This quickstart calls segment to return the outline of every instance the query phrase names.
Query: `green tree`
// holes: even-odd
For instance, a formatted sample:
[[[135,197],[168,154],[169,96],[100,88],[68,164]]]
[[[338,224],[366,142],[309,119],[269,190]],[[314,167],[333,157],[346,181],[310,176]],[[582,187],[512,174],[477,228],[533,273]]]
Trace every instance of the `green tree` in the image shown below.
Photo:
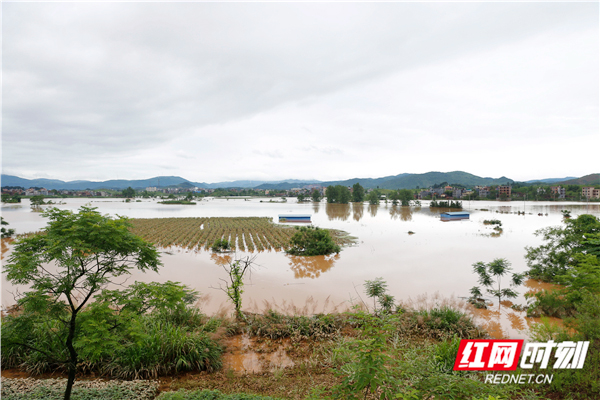
[[[407,189],[400,189],[398,192],[398,198],[401,202],[402,207],[403,206],[409,206],[414,199],[414,197],[412,191]]]
[[[376,190],[374,190],[369,193],[368,198],[369,204],[374,205],[378,205],[379,203],[379,192]]]
[[[325,195],[328,203],[335,203],[339,202],[338,199],[339,196],[338,191],[338,186],[333,186],[329,185],[326,189]]]
[[[1,196],[1,201],[5,203],[20,203],[21,201],[21,196],[17,195],[3,194]]]
[[[36,196],[32,196],[30,200],[32,206],[39,206],[45,204],[43,195],[34,195]]]
[[[396,206],[397,205],[398,205],[400,198],[399,191],[397,190],[395,190],[390,193],[389,194],[387,198],[392,201],[392,205]]]
[[[297,201],[300,202],[300,203],[305,201],[305,195],[303,193],[299,193],[297,197]]]
[[[1,234],[1,238],[10,238],[15,232],[15,230],[13,229],[8,229],[3,226],[6,226],[10,224],[4,220],[3,217],[0,217],[0,222],[2,226],[0,229]]]
[[[379,303],[382,310],[386,313],[391,312],[394,305],[394,297],[387,293],[387,282],[384,281],[383,278],[377,278],[374,280],[369,280],[365,281],[365,292],[368,297],[373,298],[374,304],[374,314],[377,315],[378,314],[377,303]]]
[[[128,188],[123,190],[122,193],[123,196],[127,198],[131,198],[135,197],[136,193],[136,192],[132,187],[128,187]]]
[[[355,202],[363,202],[365,199],[365,191],[363,187],[358,182],[353,185],[352,196],[352,201]]]
[[[351,198],[351,194],[348,188],[348,187],[342,185],[338,185],[338,189],[339,197],[338,199],[340,204],[347,204],[350,202]]]
[[[7,279],[14,284],[29,285],[32,290],[26,293],[23,302],[39,313],[52,314],[66,327],[55,334],[65,333],[60,339],[61,349],[36,348],[34,343],[18,343],[42,354],[49,355],[59,363],[66,364],[68,371],[68,379],[64,398],[69,400],[75,376],[78,362],[78,352],[74,346],[74,342],[80,330],[77,317],[91,298],[116,278],[126,274],[134,267],[143,271],[148,270],[157,271],[160,265],[159,252],[149,243],[131,233],[128,229],[131,225],[122,217],[115,219],[102,215],[94,208],[82,207],[78,213],[53,208],[42,214],[49,219],[48,226],[43,229],[43,234],[22,239],[17,242],[4,271],[7,275]]]
[[[327,203],[335,203],[348,204],[351,198],[351,194],[347,187],[342,185],[338,185],[334,186],[328,186],[326,190]]]
[[[186,200],[188,201],[192,201],[194,196],[193,192],[188,192],[186,196]]]
[[[225,287],[220,286],[219,289],[225,292],[233,303],[235,308],[235,314],[238,321],[244,320],[245,318],[242,312],[242,301],[243,287],[244,283],[243,280],[246,273],[250,273],[254,264],[255,257],[249,257],[249,256],[243,259],[235,260],[226,265],[223,266],[229,277],[229,281],[222,279],[220,280],[224,282]]]
[[[587,214],[581,214],[576,219],[563,219],[565,226],[552,227],[541,229],[535,232],[535,236],[541,236],[545,243],[537,247],[526,247],[527,252],[525,257],[529,268],[528,275],[532,278],[550,282],[557,282],[555,277],[567,275],[572,267],[578,264],[577,254],[588,254],[600,256],[600,244],[597,243],[594,235],[600,234],[600,221],[597,217]]]
[[[311,226],[306,227],[296,227],[296,231],[290,240],[290,248],[286,251],[290,254],[307,256],[324,255],[341,252],[340,246],[336,244],[327,230]]]
[[[321,198],[321,196],[319,190],[315,189],[314,188],[311,195],[313,202],[320,202]]]
[[[522,284],[525,275],[523,274],[512,273],[509,288],[502,288],[501,283],[502,277],[507,274],[511,273],[512,269],[509,262],[506,259],[498,258],[489,263],[478,262],[473,265],[473,271],[479,275],[479,283],[487,288],[487,292],[498,299],[499,304],[502,298],[515,298],[518,294],[511,288]],[[476,286],[471,289],[472,299],[476,299],[482,296],[481,289]]]

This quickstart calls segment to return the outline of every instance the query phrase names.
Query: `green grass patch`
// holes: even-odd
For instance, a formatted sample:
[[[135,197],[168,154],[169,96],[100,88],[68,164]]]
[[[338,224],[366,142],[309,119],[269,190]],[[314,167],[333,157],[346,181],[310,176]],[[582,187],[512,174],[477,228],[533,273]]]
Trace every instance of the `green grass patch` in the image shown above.
[[[175,392],[165,392],[158,396],[156,400],[278,400],[277,398],[252,394],[239,393],[231,394],[224,394],[217,390],[197,390],[193,391],[182,389]]]
[[[104,381],[92,380],[90,381],[75,381],[71,395],[71,400],[152,400],[158,395],[158,383],[153,381]],[[23,379],[17,379],[3,378],[2,383],[1,396],[3,400],[60,400],[64,398],[64,393],[66,386],[67,379],[35,379],[31,378]]]

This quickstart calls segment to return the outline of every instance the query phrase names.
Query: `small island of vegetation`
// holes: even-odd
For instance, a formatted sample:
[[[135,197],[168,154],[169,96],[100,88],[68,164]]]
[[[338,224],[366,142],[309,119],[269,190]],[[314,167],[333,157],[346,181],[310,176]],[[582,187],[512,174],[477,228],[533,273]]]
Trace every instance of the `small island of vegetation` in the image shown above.
[[[158,202],[158,204],[171,204],[169,205],[175,204],[192,205],[196,205],[196,202],[194,202],[187,200],[166,200]]]

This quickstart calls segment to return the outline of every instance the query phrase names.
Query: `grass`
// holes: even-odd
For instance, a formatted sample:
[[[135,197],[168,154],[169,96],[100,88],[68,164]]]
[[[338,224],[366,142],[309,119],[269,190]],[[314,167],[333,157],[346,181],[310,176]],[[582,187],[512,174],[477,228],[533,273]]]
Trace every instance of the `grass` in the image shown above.
[[[201,321],[194,315],[177,316],[177,322],[190,325],[185,335],[158,325],[145,328],[151,337],[130,357],[143,359],[144,350],[163,353],[172,365],[195,332],[208,333],[213,340],[224,341],[230,335],[244,332],[252,338],[246,351],[265,353],[283,351],[293,362],[292,367],[271,369],[256,373],[240,373],[227,368],[182,373],[175,373],[176,369],[159,371],[169,376],[161,378],[162,393],[156,399],[165,400],[212,399],[216,400],[321,399],[355,398],[357,393],[343,392],[342,388],[353,388],[359,376],[370,373],[371,369],[364,367],[372,351],[378,351],[385,363],[375,367],[385,369],[385,381],[380,381],[379,371],[370,377],[378,388],[377,399],[387,390],[399,399],[457,399],[474,400],[491,398],[505,400],[563,399],[583,399],[600,398],[600,343],[596,340],[590,348],[585,370],[553,371],[555,378],[551,385],[491,385],[484,382],[485,372],[456,372],[452,370],[459,339],[486,337],[484,332],[474,325],[470,316],[463,311],[463,303],[455,299],[442,299],[436,295],[419,298],[395,308],[399,311],[376,316],[357,308],[351,311],[311,315],[285,315],[285,306],[279,311],[267,310],[259,314],[247,313],[247,321],[239,323],[225,318],[213,318]],[[555,337],[554,330],[546,327],[536,332],[540,339]],[[86,394],[82,399],[112,399],[109,389],[106,394]],[[145,361],[148,369],[155,368],[158,363],[151,357]],[[37,398],[30,394],[23,397],[6,397],[10,399]],[[367,393],[366,399],[374,399],[376,395]],[[297,307],[287,307],[289,311],[299,311]],[[309,314],[315,307],[304,307]],[[51,393],[47,398],[60,398]],[[363,389],[360,398],[365,398]]]
[[[178,313],[156,312],[152,314],[138,316],[131,321],[123,320],[116,330],[107,329],[100,319],[95,317],[90,310],[83,311],[79,329],[88,333],[78,338],[75,342],[79,360],[78,368],[82,373],[94,374],[114,379],[150,379],[165,375],[191,371],[214,371],[221,368],[222,346],[210,336],[221,324],[213,319],[209,319],[190,308]],[[64,327],[56,320],[39,323],[35,316],[23,315],[10,315],[3,318],[2,325],[2,368],[19,368],[33,374],[39,374],[49,372],[64,372],[66,366],[41,353],[13,343],[16,339],[20,342],[34,343],[38,347],[53,350],[64,359],[65,348],[60,344],[64,335]],[[89,330],[99,332],[96,337]],[[49,330],[55,335],[48,335]]]
[[[158,393],[158,383],[153,381],[111,381],[107,382],[99,381],[76,381],[74,385],[71,397],[74,400],[91,400],[95,399],[110,400],[151,400],[155,398]],[[66,385],[66,379],[35,379],[31,378],[23,379],[15,379],[3,378],[2,383],[1,396],[3,400],[59,400],[64,398],[64,393]]]
[[[265,396],[241,393],[225,394],[217,390],[188,390],[182,389],[175,392],[166,392],[157,397],[157,400],[277,400],[277,399],[269,396]]]
[[[312,316],[289,316],[270,310],[264,314],[250,314],[246,316],[247,324],[246,329],[250,335],[273,339],[278,339],[291,337],[297,340],[307,339],[314,340],[320,340],[333,337],[339,335],[340,330],[347,324],[347,319],[342,315],[330,315],[320,314]]]

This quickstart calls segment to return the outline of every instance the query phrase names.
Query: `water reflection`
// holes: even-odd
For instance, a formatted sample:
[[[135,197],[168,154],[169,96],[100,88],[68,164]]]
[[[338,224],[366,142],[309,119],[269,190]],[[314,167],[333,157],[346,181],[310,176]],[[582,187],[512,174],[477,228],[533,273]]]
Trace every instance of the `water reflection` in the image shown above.
[[[355,202],[356,203],[352,203],[353,215],[353,219],[356,221],[361,221],[359,220],[363,217],[364,209],[364,204]]]
[[[534,321],[534,318],[526,317],[526,313],[521,311],[516,311],[511,308],[513,302],[507,301],[503,301],[499,306],[489,309],[480,309],[472,308],[472,312],[476,318],[476,322],[482,326],[488,333],[491,337],[496,339],[511,338],[521,335],[529,328]]]
[[[369,205],[369,212],[371,216],[372,217],[376,217],[379,205]]]
[[[403,221],[411,221],[412,217],[413,211],[410,206],[397,206],[395,205],[390,208],[390,215],[392,219],[396,219],[400,218]]]
[[[294,274],[294,279],[307,278],[312,278],[310,279],[318,278],[321,274],[326,272],[332,268],[337,260],[341,257],[338,253],[334,255],[326,256],[299,256],[287,255],[290,261],[289,265]]]
[[[523,284],[526,288],[530,289],[525,293],[531,295],[539,292],[543,290],[547,290],[550,291],[555,290],[560,288],[561,286],[550,283],[540,281],[532,279],[527,279]]]
[[[4,259],[5,257],[5,253],[7,253],[10,248],[9,244],[10,245],[15,240],[11,238],[2,238],[1,241],[1,254],[0,259]]]
[[[503,328],[502,320],[503,312],[500,308],[494,310],[490,309],[476,309],[474,312],[479,321],[477,321],[488,333],[492,337],[498,339],[508,338],[507,332]],[[515,316],[520,319],[516,314]],[[512,329],[512,322],[511,327]]]
[[[260,373],[266,370],[273,371],[281,368],[290,367],[295,364],[287,354],[283,346],[279,345],[275,351],[267,345],[256,342],[244,334],[231,337],[226,342],[226,351],[223,355],[223,365],[225,369],[230,369],[236,372],[247,373],[247,372]]]
[[[320,202],[314,202],[312,203],[313,211],[316,215],[319,211],[320,207]]]
[[[521,331],[525,329],[526,328],[524,319],[522,318],[514,312],[507,313],[507,317],[510,322],[512,328],[516,330]]]
[[[330,221],[334,220],[338,220],[347,221],[350,216],[350,204],[340,204],[326,203],[326,213]]]
[[[212,261],[214,261],[216,265],[222,266],[229,265],[232,261],[232,255],[230,254],[214,253],[212,253],[210,257]]]

